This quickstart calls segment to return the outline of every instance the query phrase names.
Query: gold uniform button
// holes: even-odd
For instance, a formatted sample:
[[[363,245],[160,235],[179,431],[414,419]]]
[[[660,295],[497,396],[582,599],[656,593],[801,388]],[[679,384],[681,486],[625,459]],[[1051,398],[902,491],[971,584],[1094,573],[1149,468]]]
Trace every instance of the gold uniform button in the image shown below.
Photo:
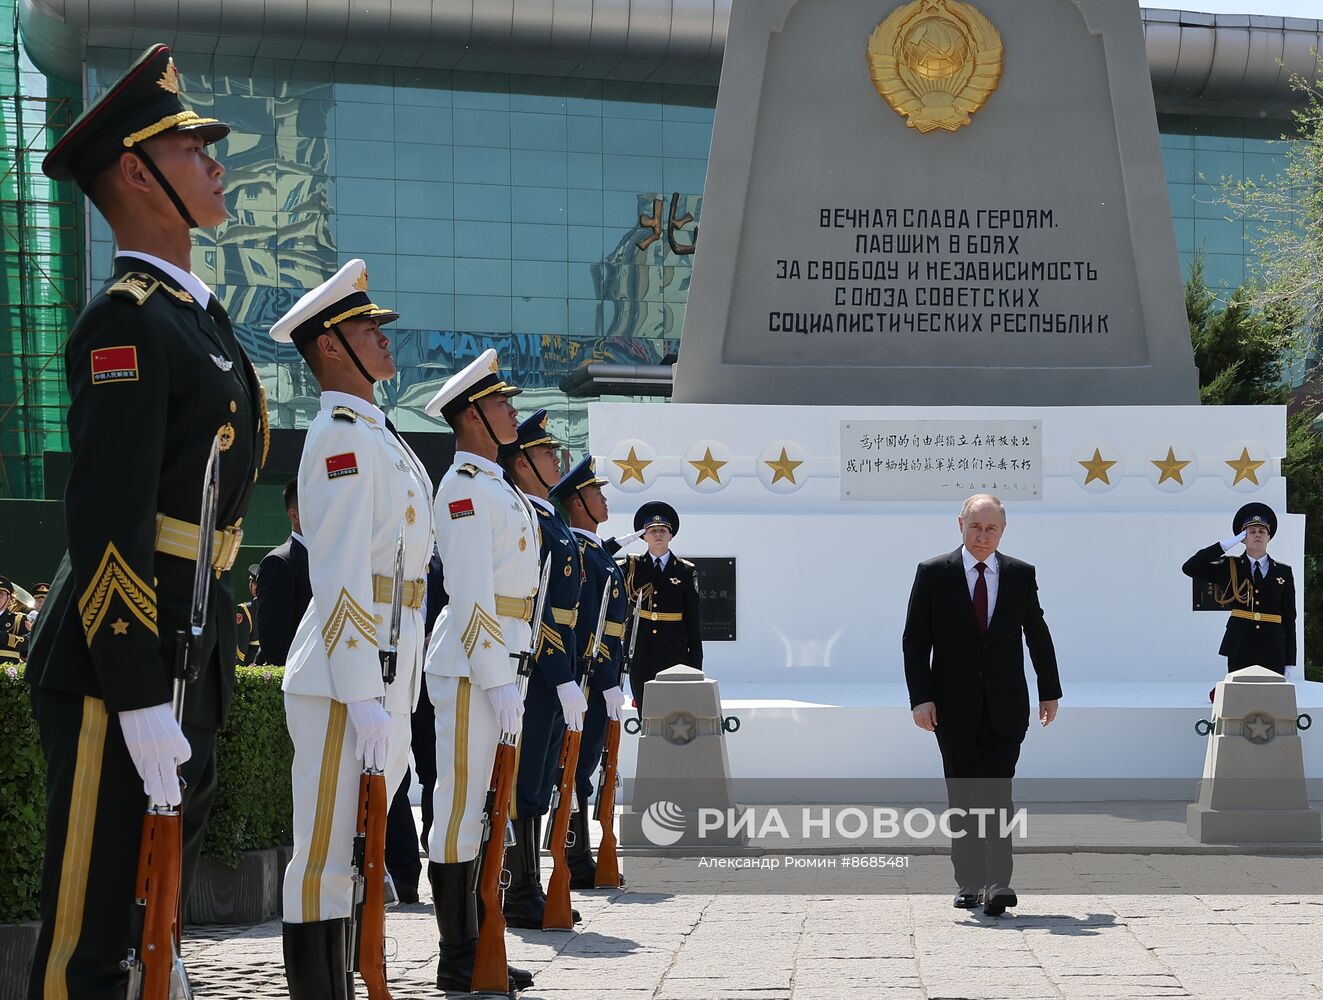
[[[656,628],[652,629],[652,634],[656,635],[658,633]]]
[[[229,405],[230,413],[237,413],[237,402],[232,400]]]

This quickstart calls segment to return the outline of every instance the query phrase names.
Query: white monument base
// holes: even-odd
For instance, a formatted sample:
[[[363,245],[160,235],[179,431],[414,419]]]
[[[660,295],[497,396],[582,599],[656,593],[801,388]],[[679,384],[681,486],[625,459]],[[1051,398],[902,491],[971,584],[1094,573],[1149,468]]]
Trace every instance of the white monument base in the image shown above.
[[[1048,730],[1032,723],[1017,772],[1024,779],[1091,779],[1075,785],[1078,799],[1188,798],[1201,772],[1205,746],[1193,723],[1210,715],[1208,692],[1226,673],[1217,650],[1227,615],[1191,610],[1192,586],[1180,567],[1194,552],[1230,535],[1232,514],[1250,499],[1268,503],[1279,513],[1280,528],[1269,549],[1274,559],[1302,566],[1304,517],[1285,513],[1285,407],[805,407],[603,403],[590,406],[590,440],[613,513],[603,535],[629,533],[634,510],[645,500],[663,499],[677,507],[682,524],[672,549],[682,557],[733,557],[736,562],[736,640],[706,642],[703,670],[722,684],[723,712],[741,717],[742,728],[727,739],[736,798],[742,802],[776,801],[776,785],[832,778],[941,778],[934,738],[912,725],[903,677],[901,636],[915,565],[961,544],[955,520],[966,485],[937,500],[856,500],[842,497],[842,424],[869,421],[1026,421],[1041,427],[1037,497],[1020,476],[1018,496],[1005,495],[1009,522],[1001,548],[1036,565],[1040,596],[1056,647],[1064,693],[1059,719]],[[1306,777],[1323,777],[1323,738],[1303,737]],[[1298,684],[1300,711],[1323,712],[1323,684]],[[876,490],[915,488],[880,473]],[[633,742],[625,738],[623,774],[633,775]]]

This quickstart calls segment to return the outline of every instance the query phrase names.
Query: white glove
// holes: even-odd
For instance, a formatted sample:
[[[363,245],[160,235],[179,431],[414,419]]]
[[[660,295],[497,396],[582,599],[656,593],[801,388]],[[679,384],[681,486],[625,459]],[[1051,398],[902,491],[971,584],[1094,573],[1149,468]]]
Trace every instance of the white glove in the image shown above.
[[[524,713],[524,705],[519,693],[518,687],[514,682],[490,688],[486,690],[502,733],[519,734],[522,728],[522,717]]]
[[[574,731],[582,731],[584,715],[587,708],[587,701],[582,691],[577,683],[572,681],[557,684],[556,691],[560,701],[565,722],[568,729]]]
[[[377,699],[368,699],[347,704],[349,718],[356,735],[356,758],[363,760],[364,768],[384,771],[389,748],[390,726],[390,715]]]
[[[191,748],[173,714],[169,703],[141,709],[118,712],[125,743],[134,765],[143,780],[144,790],[153,805],[179,806],[181,800],[181,788],[177,772],[178,766],[191,757]]]
[[[1286,665],[1284,668],[1284,676],[1286,680],[1294,682],[1295,665]]]
[[[620,546],[628,545],[641,538],[647,529],[646,528],[626,535],[618,536],[615,539]]]
[[[1240,533],[1233,537],[1222,540],[1220,544],[1224,552],[1228,551],[1238,545],[1244,542],[1247,532],[1243,530]]]
[[[605,703],[608,720],[619,721],[621,717],[621,710],[626,701],[626,695],[618,685],[601,691]]]

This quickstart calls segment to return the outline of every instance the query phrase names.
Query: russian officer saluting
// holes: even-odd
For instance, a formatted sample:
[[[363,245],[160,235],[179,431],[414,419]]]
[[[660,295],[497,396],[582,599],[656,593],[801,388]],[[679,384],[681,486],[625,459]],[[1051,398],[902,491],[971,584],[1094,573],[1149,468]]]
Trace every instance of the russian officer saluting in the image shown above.
[[[217,298],[190,270],[192,228],[216,226],[227,218],[222,167],[206,149],[229,133],[228,125],[186,109],[180,98],[180,77],[166,45],[154,45],[70,127],[42,163],[49,178],[75,181],[108,222],[118,244],[112,278],[88,301],[65,345],[72,466],[65,493],[66,551],[29,644],[27,673],[48,774],[40,929],[29,983],[31,997],[122,997],[129,974],[119,966],[131,948],[129,923],[147,794],[156,803],[184,806],[183,890],[186,897],[216,785],[213,746],[233,693],[234,605],[225,575],[238,551],[243,517],[265,452],[265,413],[259,381]],[[189,626],[204,472],[214,440],[219,442],[218,534],[209,581],[208,616],[197,657],[198,680],[187,687],[182,728],[170,708],[176,632]]]
[[[521,391],[501,378],[497,353],[489,349],[447,381],[426,407],[427,414],[443,417],[455,434],[455,460],[438,488],[435,504],[438,544],[449,602],[436,621],[426,656],[427,689],[435,710],[437,778],[434,793],[434,819],[428,840],[429,871],[440,938],[437,985],[441,990],[470,991],[479,927],[476,892],[485,802],[501,733],[520,733],[524,708],[517,684],[518,656],[528,648],[539,577],[539,534],[536,517],[519,491],[505,480],[497,460],[500,446],[516,440],[519,416],[509,399]],[[532,984],[531,974],[511,968],[511,988],[521,990]]]
[[[659,500],[643,504],[634,515],[635,531],[641,530],[649,552],[629,555],[619,561],[626,581],[630,604],[641,590],[644,595],[639,635],[630,672],[630,686],[639,715],[642,719],[645,685],[662,670],[679,664],[701,669],[703,656],[701,639],[698,583],[694,563],[676,557],[670,550],[670,542],[679,530],[679,515],[672,506]]]
[[[287,981],[293,1000],[353,997],[352,974],[347,973],[345,929],[352,905],[351,863],[360,775],[365,766],[385,771],[388,801],[403,778],[409,752],[410,716],[419,691],[422,664],[424,579],[434,540],[430,481],[421,462],[374,402],[374,384],[397,373],[389,342],[380,327],[399,316],[369,299],[365,263],[355,258],[330,279],[304,295],[270,330],[273,340],[297,346],[321,388],[320,409],[307,432],[298,477],[302,532],[307,542],[312,599],[294,635],[283,680],[288,730],[293,741],[294,851],[283,882],[283,939]],[[396,677],[385,685],[379,651],[388,642],[397,536],[404,526],[404,579]]]
[[[542,929],[547,899],[540,880],[539,850],[542,820],[549,810],[558,775],[561,744],[566,728],[581,732],[587,703],[579,684],[576,632],[583,575],[579,550],[573,533],[548,499],[551,486],[559,480],[559,441],[547,431],[548,413],[542,408],[520,424],[516,441],[500,448],[500,460],[508,479],[525,495],[537,515],[541,538],[540,561],[551,568],[541,628],[542,641],[533,662],[526,697],[512,822],[516,843],[507,845],[506,859],[511,881],[504,894],[504,913],[510,927]]]
[[[593,457],[585,457],[551,490],[551,497],[570,524],[578,540],[585,575],[575,640],[581,652],[580,674],[590,668],[588,699],[575,783],[579,809],[571,817],[572,842],[567,852],[573,889],[595,889],[596,863],[591,853],[588,824],[588,801],[593,791],[593,778],[600,764],[608,720],[618,720],[626,698],[620,685],[624,653],[623,642],[630,610],[623,574],[595,530],[608,517],[608,505],[601,488],[609,481],[597,475]],[[608,602],[601,647],[587,659],[604,591]]]
[[[1233,518],[1233,536],[1198,551],[1181,567],[1186,576],[1215,585],[1216,603],[1231,610],[1219,653],[1226,657],[1228,673],[1256,664],[1291,678],[1297,659],[1295,586],[1291,567],[1269,557],[1266,546],[1277,531],[1278,517],[1268,505],[1254,501],[1241,507]],[[1242,542],[1246,548],[1238,557],[1227,554]]]

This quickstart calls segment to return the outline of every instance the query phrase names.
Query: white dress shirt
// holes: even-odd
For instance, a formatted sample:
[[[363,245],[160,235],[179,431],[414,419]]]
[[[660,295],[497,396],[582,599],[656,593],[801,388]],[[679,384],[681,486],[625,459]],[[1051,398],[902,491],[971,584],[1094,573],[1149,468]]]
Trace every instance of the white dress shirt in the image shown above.
[[[1265,555],[1256,560],[1250,558],[1251,571],[1252,576],[1254,568],[1257,564],[1261,576],[1266,579],[1268,575],[1270,566],[1270,560],[1265,552]]]
[[[986,562],[986,567],[984,575],[988,598],[988,625],[994,614],[998,591],[999,567],[999,562],[995,552]],[[979,562],[967,548],[962,546],[962,557],[971,600],[974,594],[974,589],[979,575],[975,565]]]
[[[173,278],[184,290],[189,292],[202,308],[206,309],[213,293],[208,285],[190,271],[185,271],[170,262],[144,252],[131,250],[119,250],[115,256],[139,259],[152,265]]]

